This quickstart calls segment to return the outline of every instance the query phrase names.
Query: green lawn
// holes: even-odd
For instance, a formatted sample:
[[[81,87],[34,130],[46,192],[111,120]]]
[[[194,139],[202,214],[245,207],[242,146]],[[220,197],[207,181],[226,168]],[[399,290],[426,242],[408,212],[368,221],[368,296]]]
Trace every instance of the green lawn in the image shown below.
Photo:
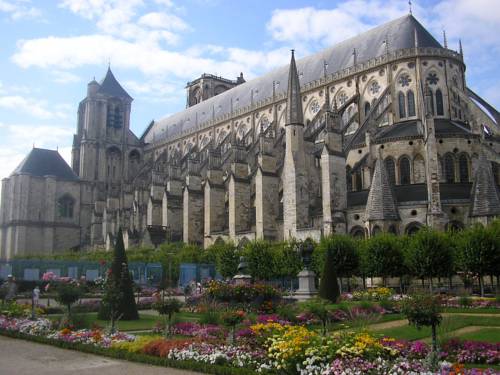
[[[458,313],[477,314],[499,314],[500,316],[500,309],[496,308],[445,308],[444,307],[443,312],[448,313]]]
[[[459,337],[464,340],[470,340],[486,342],[494,343],[498,343],[500,340],[500,327],[495,329],[490,328],[486,328],[473,332],[461,334]]]
[[[455,330],[469,326],[491,326],[500,327],[500,321],[497,317],[475,316],[464,316],[459,315],[455,316],[444,317],[443,320],[438,330],[438,336],[445,336],[450,337]],[[399,339],[414,340],[424,339],[431,336],[431,331],[430,327],[425,327],[419,330],[413,326],[407,325],[381,330],[374,330],[374,332]]]

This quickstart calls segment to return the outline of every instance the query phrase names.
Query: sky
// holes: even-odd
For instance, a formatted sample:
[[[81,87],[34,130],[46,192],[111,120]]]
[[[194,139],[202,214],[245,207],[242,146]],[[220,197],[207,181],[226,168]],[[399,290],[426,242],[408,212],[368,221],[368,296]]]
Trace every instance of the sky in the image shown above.
[[[408,0],[350,0],[344,1],[254,0],[0,0],[0,178],[7,177],[33,147],[57,149],[69,163],[78,103],[86,96],[86,84],[95,77],[99,81],[104,77],[109,63],[115,76],[133,98],[131,128],[139,137],[151,120],[160,118],[184,109],[186,101],[185,84],[205,73],[211,73],[234,79],[242,72],[247,80],[289,62],[289,49],[294,48],[298,57],[306,56],[409,12]],[[416,18],[442,43],[445,29],[449,48],[457,50],[459,37],[463,43],[468,86],[500,110],[500,32],[500,0],[412,0],[412,11]]]

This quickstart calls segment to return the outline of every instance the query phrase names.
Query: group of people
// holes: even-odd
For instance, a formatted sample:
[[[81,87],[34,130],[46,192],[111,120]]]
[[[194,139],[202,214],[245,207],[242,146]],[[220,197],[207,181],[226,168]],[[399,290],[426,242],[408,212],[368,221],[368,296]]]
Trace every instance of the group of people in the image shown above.
[[[2,301],[9,303],[14,301],[16,299],[18,287],[14,275],[9,274],[6,281],[3,282],[0,287],[0,294]],[[32,292],[32,300],[34,305],[37,306],[39,305],[40,292],[40,288],[36,285]]]

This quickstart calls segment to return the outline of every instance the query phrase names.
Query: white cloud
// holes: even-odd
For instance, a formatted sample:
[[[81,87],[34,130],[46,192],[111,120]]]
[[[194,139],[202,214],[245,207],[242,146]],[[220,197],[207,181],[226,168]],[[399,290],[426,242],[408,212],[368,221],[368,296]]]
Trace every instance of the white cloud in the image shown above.
[[[70,125],[48,125],[17,123],[0,123],[0,131],[2,135],[0,143],[0,179],[9,176],[24,158],[33,146],[43,148],[55,149],[60,145],[64,145],[64,147],[60,147],[59,152],[69,164],[71,157],[71,148],[69,144],[73,132]]]
[[[42,13],[38,8],[31,6],[31,1],[21,0],[0,0],[0,12],[7,13],[12,20],[27,19],[31,19],[40,17]]]
[[[155,29],[164,29],[168,30],[183,31],[191,29],[181,18],[175,15],[169,14],[162,12],[152,12],[144,15],[139,18],[138,24],[143,26]]]
[[[53,75],[54,79],[55,82],[63,84],[73,83],[80,82],[81,78],[77,75],[67,71],[59,70],[55,70],[50,73]]]
[[[356,35],[372,27],[404,15],[407,11],[407,6],[405,2],[398,1],[366,0],[351,0],[342,3],[331,9],[319,9],[312,7],[308,7],[296,9],[278,9],[272,12],[272,16],[267,25],[267,29],[275,40],[282,42],[298,43],[311,41],[326,45],[334,44]]]
[[[130,42],[106,35],[89,35],[76,37],[51,37],[20,41],[18,45],[18,50],[12,58],[15,63],[24,68],[32,67],[66,69],[70,69],[87,65],[103,65],[110,59],[113,65],[124,68],[137,69],[145,74],[162,76],[173,74],[176,78],[191,79],[205,72],[216,72],[221,75],[230,77],[235,76],[242,70],[250,77],[262,72],[262,70],[286,63],[288,54],[281,50],[267,52],[255,52],[232,48],[222,50],[225,57],[218,59],[194,56],[180,52],[163,49],[155,42]]]

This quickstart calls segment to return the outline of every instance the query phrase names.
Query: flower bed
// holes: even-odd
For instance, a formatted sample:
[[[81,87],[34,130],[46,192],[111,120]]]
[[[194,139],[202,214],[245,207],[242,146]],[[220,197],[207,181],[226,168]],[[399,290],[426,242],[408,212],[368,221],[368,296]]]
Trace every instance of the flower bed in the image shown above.
[[[491,364],[500,364],[500,344],[493,344],[453,341],[444,346],[440,355],[440,371],[430,372],[427,359],[430,349],[424,342],[411,342],[384,337],[378,337],[365,332],[339,331],[324,336],[307,327],[278,321],[278,316],[260,316],[260,323],[244,327],[238,332],[236,341],[230,345],[226,344],[226,333],[224,329],[211,325],[204,326],[196,323],[179,323],[174,326],[174,332],[185,337],[166,339],[156,336],[134,336],[123,333],[107,334],[100,330],[54,330],[47,319],[32,320],[0,316],[0,332],[13,336],[20,336],[71,348],[82,348],[86,351],[158,364],[166,364],[176,367],[188,366],[193,369],[206,369],[217,374],[239,374],[236,369],[243,374],[257,373],[315,375],[360,374],[407,374],[430,373],[449,374],[455,371],[450,362]],[[496,372],[483,370],[483,374],[492,374]]]

